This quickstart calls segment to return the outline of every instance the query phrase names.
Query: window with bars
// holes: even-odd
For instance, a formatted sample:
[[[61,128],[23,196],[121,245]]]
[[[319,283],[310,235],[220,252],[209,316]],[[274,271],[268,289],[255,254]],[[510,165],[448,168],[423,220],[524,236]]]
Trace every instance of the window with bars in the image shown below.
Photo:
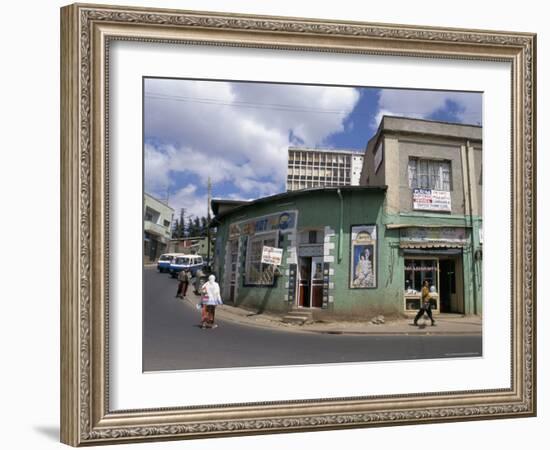
[[[277,245],[277,232],[259,236],[255,236],[250,239],[249,240],[245,266],[245,281],[247,285],[273,285],[274,281],[274,265],[265,264],[261,263],[263,246],[276,247]]]
[[[451,191],[451,166],[450,161],[422,159],[418,158],[410,158],[408,166],[408,182],[410,188],[430,189],[442,191]]]

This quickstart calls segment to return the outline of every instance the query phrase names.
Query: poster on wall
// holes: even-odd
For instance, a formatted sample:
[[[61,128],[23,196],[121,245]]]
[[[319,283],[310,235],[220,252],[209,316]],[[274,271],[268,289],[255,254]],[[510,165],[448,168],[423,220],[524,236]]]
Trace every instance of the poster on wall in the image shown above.
[[[376,229],[376,225],[356,225],[351,227],[351,249],[350,253],[351,257],[350,270],[350,289],[373,288],[377,288],[377,283],[376,269],[377,263],[377,251],[376,246],[377,240]]]

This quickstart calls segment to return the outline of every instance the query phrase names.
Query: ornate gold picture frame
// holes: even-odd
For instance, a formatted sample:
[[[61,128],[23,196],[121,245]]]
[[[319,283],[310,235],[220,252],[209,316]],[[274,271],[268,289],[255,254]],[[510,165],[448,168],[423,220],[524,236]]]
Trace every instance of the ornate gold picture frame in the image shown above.
[[[536,38],[535,34],[305,19],[74,4],[61,10],[61,401],[61,441],[72,446],[173,439],[190,439],[223,436],[488,419],[535,416],[536,412],[536,147]],[[249,402],[201,406],[185,405],[174,407],[118,411],[110,407],[109,364],[109,183],[109,50],[114,41],[128,41],[281,50],[457,60],[507,62],[511,67],[511,207],[511,326],[510,386],[506,388],[361,397]]]

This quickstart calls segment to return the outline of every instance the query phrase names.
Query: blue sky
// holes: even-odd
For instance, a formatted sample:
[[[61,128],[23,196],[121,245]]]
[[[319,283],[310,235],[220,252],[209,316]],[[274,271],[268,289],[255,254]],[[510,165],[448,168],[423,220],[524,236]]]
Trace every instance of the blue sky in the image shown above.
[[[320,86],[240,82],[159,79],[144,79],[144,190],[162,200],[166,200],[179,213],[180,208],[186,208],[186,214],[206,215],[207,208],[206,189],[208,177],[212,178],[214,198],[251,199],[284,191],[285,187],[287,150],[289,145],[303,145],[311,147],[356,149],[361,152],[375,132],[383,114],[480,125],[482,120],[482,95],[477,93],[399,89]]]

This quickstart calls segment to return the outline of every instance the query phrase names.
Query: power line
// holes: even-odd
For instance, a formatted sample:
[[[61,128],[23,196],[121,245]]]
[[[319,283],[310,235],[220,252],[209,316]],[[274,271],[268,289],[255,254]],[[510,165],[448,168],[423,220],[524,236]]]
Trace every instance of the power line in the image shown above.
[[[303,112],[342,115],[349,115],[351,111],[325,109],[301,107],[296,107],[295,105],[271,103],[262,103],[242,101],[235,101],[229,102],[218,99],[212,98],[178,96],[156,93],[145,94],[146,98],[157,100],[178,101],[176,102],[193,103],[221,106],[252,108],[266,109],[290,112]],[[407,111],[391,111],[391,114],[412,114],[423,115],[426,113],[418,111],[409,110]],[[460,114],[466,116],[477,116],[480,114],[473,112],[461,112]],[[364,113],[353,113],[357,116],[372,116],[372,114]]]

